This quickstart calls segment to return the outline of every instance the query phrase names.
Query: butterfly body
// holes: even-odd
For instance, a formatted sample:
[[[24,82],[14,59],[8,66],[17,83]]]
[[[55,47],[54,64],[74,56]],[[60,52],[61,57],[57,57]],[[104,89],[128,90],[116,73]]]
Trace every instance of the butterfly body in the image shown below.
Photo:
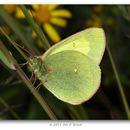
[[[34,58],[29,59],[29,64],[32,70],[35,74],[39,80],[45,80],[45,78],[47,74],[47,69],[45,63],[37,57],[32,57]]]

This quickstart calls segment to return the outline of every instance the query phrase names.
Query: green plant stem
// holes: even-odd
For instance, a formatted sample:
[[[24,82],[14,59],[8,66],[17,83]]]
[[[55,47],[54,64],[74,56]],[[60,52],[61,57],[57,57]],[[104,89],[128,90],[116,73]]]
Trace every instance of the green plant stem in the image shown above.
[[[8,51],[2,42],[1,40],[0,43],[0,50],[1,48],[6,55],[6,57],[7,55],[9,59],[10,57],[10,59],[15,66],[16,70],[16,71],[20,77],[23,81],[34,96],[42,107],[46,112],[50,118],[51,119],[55,120],[56,119],[57,119],[55,115],[49,107],[48,105],[42,97],[36,90],[34,86],[32,84],[28,78],[22,70],[17,63],[17,62],[12,55],[10,55]]]
[[[76,110],[72,105],[68,104],[67,105],[67,106],[69,109],[72,115],[73,119],[75,119],[75,118],[79,120],[81,119],[81,117],[79,113],[78,114]]]
[[[67,106],[69,109],[72,115],[73,119],[75,119],[75,118],[79,120],[86,119],[88,119],[88,116],[82,105],[75,106],[68,104],[67,105]]]
[[[116,66],[113,59],[111,52],[107,44],[107,50],[110,60],[112,66],[116,79],[119,89],[120,95],[121,95],[121,99],[122,99],[125,111],[126,114],[128,119],[130,120],[130,112],[126,97],[125,96],[125,95],[122,84],[121,83],[118,72],[117,71]]]
[[[25,6],[23,5],[19,5],[27,19],[28,22],[34,30],[39,38],[43,44],[46,50],[50,47],[50,45],[43,32],[39,26],[37,25],[33,19],[33,18],[29,13]]]
[[[78,111],[81,115],[82,119],[88,119],[89,118],[87,113],[85,109],[82,105],[83,104],[79,105],[78,106]]]
[[[1,96],[0,99],[1,104],[3,104],[10,112],[14,117],[14,118],[19,119],[21,118],[17,115],[17,114],[6,102]]]

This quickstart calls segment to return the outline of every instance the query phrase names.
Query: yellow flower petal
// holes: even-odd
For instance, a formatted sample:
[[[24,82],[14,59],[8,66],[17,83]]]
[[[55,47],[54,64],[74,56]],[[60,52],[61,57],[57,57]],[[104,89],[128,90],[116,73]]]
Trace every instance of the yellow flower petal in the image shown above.
[[[57,8],[59,5],[55,4],[50,4],[49,6],[48,4],[48,9],[51,11]]]
[[[25,16],[22,11],[18,6],[16,9],[16,14],[14,15],[18,18],[25,18]]]
[[[43,27],[45,31],[50,38],[53,42],[57,42],[60,41],[60,37],[56,31],[50,24],[46,23],[47,24],[43,24]]]
[[[67,24],[66,20],[59,18],[51,18],[50,21],[52,24],[62,27],[65,27]]]
[[[25,16],[21,9],[18,7],[17,6],[15,16],[18,18],[25,18]],[[29,14],[32,16],[31,10],[30,12],[29,10]]]
[[[31,5],[34,10],[37,10],[40,6],[37,4],[33,4]]]
[[[55,10],[51,12],[52,17],[53,16],[60,17],[68,18],[72,17],[71,13],[67,10],[63,9],[58,9],[60,10]]]

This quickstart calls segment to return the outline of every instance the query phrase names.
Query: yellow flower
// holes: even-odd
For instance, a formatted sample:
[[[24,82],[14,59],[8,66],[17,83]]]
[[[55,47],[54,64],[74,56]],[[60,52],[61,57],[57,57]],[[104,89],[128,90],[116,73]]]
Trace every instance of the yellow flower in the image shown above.
[[[60,41],[60,37],[59,35],[53,26],[54,25],[61,27],[65,27],[67,25],[67,21],[63,18],[69,18],[71,17],[71,13],[68,10],[64,9],[57,9],[58,7],[58,5],[53,5],[55,4],[51,5],[50,4],[48,5],[32,5],[32,9],[33,7],[34,11],[32,11],[33,16],[35,20],[36,20],[39,25],[41,25],[46,33],[50,38],[53,42],[57,42]]]
[[[32,5],[33,10],[32,13],[32,15],[30,10],[29,12],[32,16],[33,13],[33,16],[37,22],[38,24],[42,26],[45,32],[50,38],[53,42],[57,42],[60,41],[60,37],[56,30],[53,26],[53,25],[61,27],[65,27],[67,25],[67,21],[63,18],[69,18],[71,17],[71,13],[68,10],[64,9],[58,9],[59,5],[54,5],[55,4],[51,5]],[[25,18],[25,17],[22,11],[18,5],[9,4],[9,5],[7,4],[2,6],[4,7],[4,9],[9,13],[14,15],[18,18]],[[36,36],[35,32],[33,32],[32,35],[34,37]]]
[[[22,11],[18,5],[8,4],[4,5],[3,6],[3,7],[8,13],[13,14],[18,18],[25,18],[25,17]]]

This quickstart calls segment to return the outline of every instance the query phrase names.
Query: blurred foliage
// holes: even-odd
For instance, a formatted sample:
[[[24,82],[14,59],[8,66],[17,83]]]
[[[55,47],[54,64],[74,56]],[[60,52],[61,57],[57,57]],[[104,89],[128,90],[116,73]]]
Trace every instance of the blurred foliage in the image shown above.
[[[119,73],[120,78],[124,88],[125,94],[130,106],[130,93],[130,81],[128,77],[130,77],[130,60],[129,56],[130,44],[130,7],[121,5],[120,6],[112,5],[61,5],[57,8],[68,10],[71,15],[67,21],[67,25],[63,28],[53,25],[56,32],[59,36],[63,39],[77,32],[90,27],[102,27],[105,31],[107,40],[106,42],[109,46]],[[127,119],[124,111],[117,85],[115,77],[112,68],[108,55],[106,50],[105,54],[101,63],[102,77],[101,86],[97,93],[88,101],[78,106],[73,106],[63,102],[59,100],[55,97],[47,90],[43,87],[40,87],[39,91],[47,103],[56,115],[58,119]],[[15,70],[9,70],[1,61],[0,68],[0,119],[29,119],[49,119],[48,115],[43,111],[41,107],[33,96],[18,77]],[[8,11],[12,16],[19,24],[19,25],[25,33],[31,43],[39,50],[40,54],[45,52],[44,48],[37,37],[33,37],[32,30],[30,26],[27,22],[26,18],[19,18],[14,12]],[[9,42],[1,32],[0,34],[0,38],[4,43],[7,48],[11,51],[13,56],[17,59],[18,63],[24,63],[25,61],[12,45]],[[22,42],[19,38],[12,30],[4,21],[0,16],[0,26],[3,27],[10,37],[19,44],[23,46]],[[30,77],[30,73],[27,66],[24,66],[23,69],[26,74]],[[46,35],[52,46],[55,42]],[[35,11],[31,5],[26,6],[35,12]],[[45,32],[44,28],[41,29]],[[31,48],[27,48],[28,50]]]

